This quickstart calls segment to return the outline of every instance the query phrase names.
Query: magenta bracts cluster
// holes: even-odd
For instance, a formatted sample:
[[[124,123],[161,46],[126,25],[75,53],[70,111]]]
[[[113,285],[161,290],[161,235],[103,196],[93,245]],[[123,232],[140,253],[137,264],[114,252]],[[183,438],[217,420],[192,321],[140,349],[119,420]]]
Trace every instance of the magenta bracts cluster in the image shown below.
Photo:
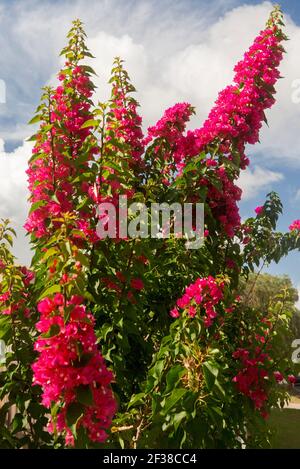
[[[233,140],[241,152],[241,168],[247,166],[248,162],[243,151],[247,143],[254,144],[259,140],[259,131],[265,118],[264,111],[272,106],[275,101],[272,95],[274,91],[273,87],[280,75],[278,68],[283,56],[281,42],[283,37],[277,34],[279,28],[276,26],[263,30],[255,40],[253,44],[245,54],[243,60],[236,65],[235,70],[234,84],[225,88],[220,94],[204,125],[200,129],[195,131],[198,150],[201,151],[216,139],[222,144],[222,152],[227,154],[231,158],[230,150]]]
[[[280,76],[278,68],[283,55],[283,50],[281,44],[283,37],[279,27],[275,24],[261,32],[244,56],[243,60],[236,65],[235,70],[234,84],[225,88],[219,95],[216,102],[203,126],[197,130],[188,132],[186,138],[193,143],[189,145],[190,154],[186,157],[193,157],[203,151],[209,155],[209,145],[217,146],[218,150],[213,160],[208,155],[207,166],[222,166],[222,159],[226,158],[233,161],[237,166],[234,175],[221,176],[222,190],[211,189],[208,198],[209,203],[218,205],[217,209],[212,208],[213,215],[219,220],[228,236],[232,236],[240,226],[240,219],[237,204],[241,196],[241,191],[233,181],[238,178],[240,169],[245,169],[250,162],[245,154],[246,144],[255,144],[259,139],[259,133],[262,123],[266,120],[264,111],[274,104],[274,85]],[[218,199],[216,200],[216,192],[219,192]]]
[[[180,316],[179,310],[186,311],[188,315],[192,318],[197,314],[204,319],[204,325],[207,327],[211,326],[217,315],[216,307],[223,298],[224,283],[216,280],[211,275],[206,278],[198,278],[196,282],[186,287],[184,295],[178,299],[176,304],[177,306],[170,311],[171,317],[176,318]]]
[[[166,185],[170,184],[170,176],[173,176],[175,171],[180,171],[184,166],[187,155],[195,152],[194,145],[195,140],[193,135],[189,136],[185,135],[186,125],[194,111],[193,107],[188,103],[178,103],[165,111],[163,116],[155,125],[148,128],[148,133],[144,140],[144,145],[154,145],[154,151],[158,157],[162,157],[164,161],[164,167],[162,173],[164,177],[163,181]]]
[[[128,148],[128,153],[127,155],[129,166],[138,171],[140,171],[143,166],[143,162],[142,157],[144,150],[142,126],[142,119],[137,112],[137,104],[133,99],[129,99],[125,91],[116,84],[114,84],[112,92],[112,105],[110,110],[113,116],[113,119],[108,118],[106,129],[112,131],[115,138],[127,144]],[[111,140],[109,136],[107,136],[107,141]],[[119,150],[116,147],[116,152]]]
[[[91,133],[91,128],[82,125],[94,116],[90,111],[93,86],[84,66],[80,66],[76,62],[66,62],[66,67],[59,75],[60,85],[49,96],[49,122],[43,122],[37,137],[28,171],[32,208],[25,227],[40,245],[41,251],[47,251],[43,244],[62,227],[64,214],[72,220],[72,233],[69,228],[68,239],[70,256],[73,260],[63,272],[57,269],[58,258],[61,253],[57,244],[57,256],[48,269],[48,279],[60,285],[62,293],[58,293],[54,296],[48,296],[38,304],[40,319],[36,327],[41,334],[34,345],[39,355],[33,366],[34,382],[42,387],[43,403],[47,408],[56,409],[56,414],[49,426],[49,430],[65,434],[66,444],[74,444],[74,434],[68,424],[68,413],[72,405],[82,406],[78,392],[84,388],[86,393],[91,396],[90,403],[83,406],[83,414],[77,422],[76,429],[83,427],[92,441],[103,442],[107,437],[107,430],[117,407],[109,385],[114,377],[107,369],[97,346],[93,318],[86,310],[84,298],[68,293],[72,283],[77,277],[82,268],[81,262],[75,259],[80,248],[89,249],[98,239],[94,228],[96,209],[91,194],[92,183],[84,181],[80,184],[73,183],[77,175],[88,171],[90,163],[99,150],[97,142]],[[80,204],[84,196],[88,203]]]
[[[57,220],[63,213],[75,211],[74,202],[78,198],[78,194],[72,181],[75,177],[78,170],[73,162],[78,158],[86,140],[90,135],[90,128],[81,128],[85,122],[92,118],[89,99],[92,93],[90,80],[83,68],[78,65],[71,69],[71,76],[60,73],[58,78],[64,83],[57,87],[51,98],[49,122],[45,122],[41,127],[41,131],[50,127],[47,132],[40,132],[37,136],[36,144],[33,150],[33,157],[30,162],[27,172],[33,208],[24,227],[37,238],[48,237],[61,224]],[[98,239],[95,233],[90,226],[90,212],[81,209],[78,219],[78,229],[82,230],[88,240],[94,242]],[[93,154],[98,152],[97,144],[95,147],[90,149],[90,153],[82,165],[81,171],[88,168],[88,161],[93,159]],[[81,189],[89,195],[89,185],[85,184]],[[66,66],[71,66],[67,61]]]
[[[254,357],[251,357],[250,353],[247,349],[241,348],[233,353],[233,358],[240,360],[242,367],[238,374],[233,379],[233,381],[236,385],[239,391],[251,399],[256,409],[260,411],[261,415],[264,417],[268,416],[264,410],[264,406],[268,399],[268,393],[266,387],[266,379],[269,374],[266,365],[270,359],[267,353],[262,353],[260,346],[259,348],[258,346]]]
[[[295,220],[295,222],[294,220],[290,226],[289,225],[289,230],[294,231],[294,230],[296,231],[300,231],[300,220]]]
[[[109,385],[112,379],[112,373],[107,370],[102,357],[97,348],[93,316],[86,311],[82,298],[74,296],[65,305],[63,294],[56,294],[53,299],[45,298],[38,305],[38,310],[41,316],[36,326],[41,335],[35,344],[35,350],[40,353],[38,360],[33,364],[34,378],[34,384],[39,384],[43,388],[42,402],[49,409],[54,401],[60,407],[57,416],[57,421],[50,423],[49,430],[54,431],[54,425],[59,432],[66,431],[66,443],[73,444],[73,436],[66,422],[66,416],[69,406],[78,400],[76,392],[81,387],[88,388],[92,394],[93,404],[84,406],[84,412],[77,424],[77,428],[83,425],[88,431],[89,438],[93,441],[102,442],[108,437],[104,429],[108,429],[116,409],[116,405]],[[66,323],[64,317],[67,309],[68,320]]]

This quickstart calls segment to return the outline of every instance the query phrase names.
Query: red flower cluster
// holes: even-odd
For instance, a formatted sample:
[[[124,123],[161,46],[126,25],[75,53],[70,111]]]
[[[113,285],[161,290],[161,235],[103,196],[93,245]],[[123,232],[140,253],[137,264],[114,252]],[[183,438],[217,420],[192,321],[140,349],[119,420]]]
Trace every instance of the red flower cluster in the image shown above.
[[[293,221],[291,225],[289,227],[290,230],[292,231],[296,230],[294,231],[300,231],[300,220],[297,220]]]
[[[238,373],[233,379],[233,381],[236,385],[239,391],[240,392],[251,399],[254,403],[255,409],[259,410],[263,417],[268,417],[264,407],[268,399],[268,395],[266,387],[266,379],[270,375],[266,368],[266,365],[270,358],[268,354],[262,353],[261,349],[257,347],[254,358],[250,358],[250,353],[246,348],[241,348],[234,352],[232,357],[235,359],[239,359],[242,365],[242,369]]]
[[[128,97],[125,90],[121,87],[115,84],[112,91],[112,105],[110,111],[114,118],[108,118],[106,127],[107,131],[112,131],[114,137],[128,146],[128,153],[126,156],[128,159],[129,166],[138,171],[140,171],[143,166],[143,162],[141,157],[144,151],[143,134],[141,126],[143,121],[137,112],[137,104],[135,100]],[[111,137],[108,135],[106,138],[109,143]],[[118,151],[117,146],[114,150]]]
[[[224,282],[218,281],[211,276],[206,277],[208,278],[198,278],[196,282],[186,287],[184,295],[177,300],[177,307],[173,308],[170,312],[171,317],[176,318],[180,316],[178,309],[179,308],[186,312],[190,317],[194,317],[199,311],[200,316],[204,316],[204,324],[207,328],[212,325],[214,318],[218,315],[215,307],[223,298]]]
[[[103,112],[103,143],[99,163],[100,170],[94,187],[90,189],[90,195],[96,204],[105,203],[110,203],[117,207],[119,206],[119,198],[122,194],[131,200],[135,192],[133,185],[134,178],[140,176],[144,167],[144,163],[142,156],[144,149],[142,126],[142,120],[137,111],[138,103],[131,97],[130,92],[134,90],[130,82],[126,71],[123,69],[121,60],[117,58],[114,63],[113,75],[111,79],[112,85],[112,93],[108,110]],[[98,216],[99,221],[105,230],[109,222],[109,216],[105,210],[101,211],[99,209]],[[117,243],[120,239],[119,232],[119,216],[127,216],[117,209],[116,231],[113,237]],[[127,176],[124,181],[124,172]]]
[[[214,185],[207,181],[208,187],[208,204],[212,211],[213,215],[221,224],[224,230],[229,237],[233,237],[235,233],[236,228],[240,226],[241,219],[239,213],[239,209],[236,202],[241,200],[242,190],[234,184],[232,180],[228,176],[224,167],[220,167],[215,170],[215,173],[222,184],[222,190],[217,189]]]
[[[293,375],[288,375],[288,382],[293,385],[294,384],[298,381],[297,380],[295,376]]]
[[[240,348],[233,353],[233,358],[241,361],[242,368],[233,379],[239,391],[253,401],[255,407],[261,414],[264,418],[269,417],[265,407],[268,400],[268,392],[270,380],[273,377],[277,383],[283,382],[284,378],[283,374],[279,371],[272,372],[269,368],[270,357],[267,353],[263,353],[261,347],[256,347],[254,355],[254,359],[250,357],[250,352],[244,348]],[[296,383],[296,379],[294,375],[287,375],[287,381],[292,384]],[[264,343],[266,339],[262,336],[260,336],[255,338]]]
[[[232,144],[233,140],[237,148],[240,152],[242,169],[248,164],[248,159],[244,156],[245,143],[255,144],[259,138],[259,131],[265,118],[264,110],[271,107],[275,101],[272,95],[275,91],[273,87],[280,75],[278,68],[283,56],[283,50],[280,44],[284,38],[276,23],[273,27],[263,30],[255,40],[253,44],[245,54],[243,60],[236,65],[235,70],[234,85],[226,87],[220,94],[203,127],[195,131],[197,146],[200,151],[217,139],[222,145],[222,153],[227,155],[231,159]]]
[[[98,150],[97,146],[92,147],[79,169],[74,162],[82,152],[85,143],[90,134],[90,128],[82,128],[83,123],[92,118],[89,99],[92,93],[92,84],[83,67],[77,65],[73,69],[68,61],[67,64],[68,74],[60,73],[59,79],[63,81],[63,85],[57,87],[55,92],[49,96],[49,120],[43,123],[37,137],[36,144],[33,150],[33,155],[27,172],[33,208],[24,227],[29,232],[34,234],[37,239],[50,235],[61,224],[58,220],[64,213],[71,212],[77,209],[74,205],[80,195],[77,188],[72,182],[78,170],[82,171],[88,168],[89,161]],[[97,240],[95,233],[90,228],[90,214],[82,209],[78,219],[78,229],[82,230],[88,240],[93,241]],[[88,193],[89,185],[79,189],[85,189]],[[48,118],[47,114],[44,118]]]
[[[129,283],[131,289],[126,288],[126,283],[127,283],[126,279],[122,273],[123,272],[116,272],[116,275],[114,279],[111,279],[107,277],[102,277],[101,281],[104,283],[108,290],[112,290],[116,293],[119,298],[126,293],[127,295],[127,299],[132,303],[136,303],[136,301],[134,293],[138,292],[144,289],[144,283],[142,279],[138,278],[132,278]],[[134,260],[139,262],[136,259]]]
[[[94,319],[92,315],[87,313],[82,298],[74,296],[65,304],[63,295],[57,293],[53,299],[45,298],[38,305],[38,310],[42,316],[36,326],[42,334],[35,344],[35,348],[39,353],[39,357],[32,367],[34,372],[34,383],[42,386],[43,391],[42,402],[48,408],[54,403],[58,404],[59,408],[56,421],[52,420],[48,430],[66,431],[66,440],[67,444],[73,443],[73,436],[68,424],[68,410],[73,403],[81,401],[80,394],[84,391],[90,401],[82,401],[82,413],[77,423],[77,428],[86,427],[90,440],[101,442],[105,441],[107,435],[105,431],[110,425],[116,406],[109,384],[112,379],[112,373],[106,369],[103,358],[97,348],[95,335],[93,327]]]
[[[223,165],[224,157],[232,161],[236,166],[231,168],[227,175],[223,172],[218,174],[216,168],[216,174],[222,184],[222,189],[218,190],[205,181],[204,185],[209,185],[208,204],[217,206],[217,211],[212,207],[212,213],[220,222],[228,236],[233,236],[235,232],[240,226],[239,210],[237,204],[241,196],[241,191],[233,182],[238,176],[241,169],[245,169],[250,162],[245,154],[245,147],[247,143],[254,144],[259,140],[259,130],[266,119],[264,111],[272,106],[275,101],[273,96],[275,92],[274,85],[280,74],[278,69],[283,53],[281,42],[285,37],[278,26],[276,17],[272,17],[269,27],[260,33],[242,60],[235,67],[234,85],[229,86],[222,91],[203,126],[199,129],[188,132],[187,138],[194,143],[189,146],[190,153],[185,155],[190,158],[203,151],[209,155],[210,151],[209,146],[213,144],[217,149],[215,160],[208,156],[207,165],[220,167],[224,171]],[[204,184],[202,178],[200,185]]]
[[[281,372],[277,371],[276,370],[273,374],[276,381],[277,382],[279,383],[283,381],[284,378]]]
[[[192,153],[195,154],[194,142],[195,140],[191,133],[189,137],[184,134],[186,125],[194,111],[193,107],[187,103],[179,103],[166,110],[162,118],[153,126],[148,128],[148,133],[144,141],[145,145],[154,144],[154,152],[157,156],[162,158],[164,166],[162,173],[164,177],[164,183],[169,184],[168,177],[176,171],[181,171],[184,166],[184,162],[188,154]]]
[[[255,212],[258,216],[262,214],[264,210],[264,206],[258,206],[255,208]]]
[[[94,156],[100,150],[87,122],[93,117],[90,98],[94,87],[89,77],[89,67],[78,65],[78,60],[85,55],[86,49],[83,40],[84,34],[78,20],[70,33],[69,46],[63,51],[68,57],[65,67],[58,76],[61,83],[54,92],[48,89],[44,96],[45,102],[39,108],[41,124],[28,171],[32,208],[25,227],[30,232],[41,251],[48,250],[44,246],[50,236],[61,230],[61,237],[68,247],[69,260],[63,271],[56,266],[64,256],[60,243],[55,244],[56,255],[49,267],[48,273],[42,274],[41,283],[50,280],[61,287],[63,294],[57,294],[53,297],[48,297],[39,303],[38,310],[41,315],[36,327],[41,334],[34,345],[39,354],[37,361],[33,364],[34,382],[42,387],[44,405],[51,408],[52,422],[49,429],[65,433],[67,445],[72,443],[74,438],[71,427],[69,415],[74,406],[82,410],[75,426],[85,428],[90,439],[94,441],[103,442],[107,436],[105,431],[110,425],[116,406],[109,384],[112,380],[112,374],[107,370],[96,343],[93,317],[85,311],[84,298],[74,295],[79,289],[74,285],[80,275],[81,285],[86,281],[85,273],[80,261],[98,238],[95,231],[96,217],[96,208],[91,197],[91,188],[94,184],[93,175],[90,169]],[[84,294],[84,287],[79,290]]]

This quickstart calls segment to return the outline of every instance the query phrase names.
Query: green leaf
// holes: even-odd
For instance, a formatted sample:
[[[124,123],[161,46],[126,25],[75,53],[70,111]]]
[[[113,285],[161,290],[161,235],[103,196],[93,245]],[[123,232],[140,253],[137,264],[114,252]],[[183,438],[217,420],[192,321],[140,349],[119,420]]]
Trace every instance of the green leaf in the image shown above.
[[[170,397],[166,398],[165,404],[163,409],[163,413],[164,415],[168,414],[171,409],[174,408],[180,399],[187,393],[187,389],[183,388],[175,388],[171,394]]]
[[[64,322],[65,324],[69,321],[70,315],[73,309],[73,306],[71,305],[67,305],[64,309]],[[71,292],[73,288],[72,285],[67,286],[70,287],[71,287]]]
[[[161,377],[163,369],[165,364],[163,360],[161,360],[157,362],[156,363],[153,367],[149,372],[149,375],[154,377],[154,378],[158,379]]]
[[[187,164],[184,169],[183,172],[183,174],[185,174],[191,171],[195,171],[197,168],[197,167],[194,161],[191,161],[193,162]]]
[[[115,162],[111,161],[105,161],[105,162],[104,166],[110,168],[111,168],[119,172],[123,171],[122,170],[121,166],[116,164]]]
[[[188,415],[186,411],[182,411],[180,412],[175,414],[173,420],[173,424],[176,432],[183,419],[187,417]]]
[[[0,434],[6,439],[7,439],[10,444],[11,444],[12,448],[15,448],[15,439],[12,437],[10,432],[3,426],[0,430]]]
[[[144,403],[145,393],[139,393],[137,394],[132,396],[128,405],[128,410],[132,407],[138,404],[141,405]]]
[[[5,341],[8,339],[12,332],[11,329],[10,317],[6,315],[2,316],[0,316],[0,339]]]
[[[113,331],[113,326],[111,324],[106,323],[104,323],[100,330],[102,339],[105,341],[107,340],[107,335],[111,332]]]
[[[91,66],[85,65],[81,65],[81,69],[82,68],[87,72],[93,74],[97,76],[97,74]]]
[[[108,146],[113,146],[121,150],[121,151],[125,151],[124,150],[126,147],[123,142],[120,141],[115,138],[111,138],[107,143]]]
[[[60,293],[61,291],[61,285],[52,285],[52,286],[46,289],[40,296],[38,300],[39,301],[44,298],[48,296],[50,296],[56,293]]]
[[[44,409],[40,404],[36,403],[31,401],[28,407],[28,411],[33,418],[37,420],[38,419],[43,415]]]
[[[88,364],[91,359],[93,355],[89,353],[83,353],[73,364],[75,368],[79,368]]]
[[[48,124],[44,126],[43,127],[43,131],[47,132],[51,130],[53,128],[53,124]]]
[[[98,120],[90,119],[86,121],[81,127],[81,129],[87,128],[90,127],[98,127],[99,123],[99,121]]]
[[[84,407],[81,403],[77,402],[73,402],[68,406],[66,414],[66,422],[69,428],[76,426],[76,425],[79,420],[84,414]]]
[[[22,414],[18,413],[17,413],[13,419],[12,426],[12,434],[16,433],[22,430],[23,426],[23,418]]]
[[[166,386],[166,391],[167,393],[171,391],[186,371],[186,369],[180,365],[178,364],[173,367],[170,370],[167,374],[166,378],[167,388]]]
[[[39,115],[34,116],[28,123],[28,125],[34,124],[40,122],[42,120],[42,116],[38,114]]]
[[[84,298],[88,301],[92,303],[96,303],[96,301],[94,297],[90,292],[86,291],[83,294]]]
[[[222,191],[223,187],[223,185],[221,181],[216,179],[217,178],[211,178],[211,182],[212,184],[218,191]]]
[[[2,237],[11,245],[9,246],[13,247],[13,240],[12,236],[7,233]]]
[[[214,422],[218,427],[220,427],[222,426],[223,418],[223,414],[222,409],[216,406],[210,406],[208,407],[207,408],[207,412],[210,416]]]
[[[26,141],[36,141],[37,139],[37,134],[33,134],[32,136],[27,138]],[[30,158],[29,162],[30,161],[34,158]]]
[[[86,51],[85,50],[84,54],[86,57],[95,58],[90,52]]]
[[[16,235],[17,237],[16,232],[13,228],[9,227],[8,229],[7,227],[7,231],[10,231],[16,238]]]
[[[219,368],[217,367],[215,363],[207,361],[208,362],[203,363],[203,371],[205,380],[208,390],[212,389],[215,383],[217,377],[219,373]]]
[[[91,389],[89,385],[81,385],[77,387],[76,387],[75,391],[78,402],[87,406],[92,406],[94,403],[93,394]]]
[[[82,238],[85,238],[85,234],[82,231],[74,229],[71,231],[71,235],[74,236]]]
[[[53,247],[49,249],[48,249],[44,256],[43,255],[42,261],[45,261],[51,257],[55,256],[57,257],[58,252],[57,248]]]
[[[88,268],[89,268],[90,265],[89,258],[81,252],[79,250],[76,255],[76,259],[84,266]]]
[[[48,332],[42,335],[43,338],[50,338],[59,334],[60,330],[60,326],[57,324],[52,324]]]
[[[77,205],[76,209],[79,210],[83,209],[85,206],[89,204],[91,199],[88,197],[83,197],[83,198],[80,204]]]
[[[226,396],[226,392],[217,379],[216,378],[215,385],[215,389],[217,390],[223,400]]]

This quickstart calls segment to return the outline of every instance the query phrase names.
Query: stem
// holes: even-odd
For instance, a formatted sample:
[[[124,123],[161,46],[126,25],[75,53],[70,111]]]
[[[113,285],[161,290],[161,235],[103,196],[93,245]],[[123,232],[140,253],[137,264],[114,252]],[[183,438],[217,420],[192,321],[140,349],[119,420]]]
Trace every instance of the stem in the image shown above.
[[[50,130],[51,140],[51,150],[52,166],[53,186],[53,195],[55,192],[56,186],[56,182],[55,171],[56,167],[54,151],[54,138],[52,130],[52,126]],[[51,92],[49,89],[48,94],[48,120],[50,125],[52,124],[51,117]]]
[[[139,425],[138,425],[137,429],[136,434],[133,438],[133,446],[135,450],[137,446],[137,442],[139,438],[142,428],[142,426],[144,422],[144,418],[142,418]]]
[[[256,275],[252,285],[244,301],[243,300],[243,304],[247,306],[247,304],[251,295],[252,295],[256,284],[260,274],[261,274],[263,268],[264,268],[266,261],[264,258],[262,265],[258,271]]]
[[[103,117],[101,129],[101,134],[100,153],[100,165],[99,172],[100,187],[101,189],[102,178],[103,164],[104,146],[105,148],[104,136],[104,132],[106,120],[105,117],[105,112],[103,112]]]

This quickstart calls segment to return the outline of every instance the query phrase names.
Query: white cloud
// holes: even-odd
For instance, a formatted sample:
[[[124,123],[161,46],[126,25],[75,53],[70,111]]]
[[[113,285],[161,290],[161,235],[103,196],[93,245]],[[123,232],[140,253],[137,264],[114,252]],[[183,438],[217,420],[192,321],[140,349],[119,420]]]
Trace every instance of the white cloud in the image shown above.
[[[287,52],[284,57],[281,68],[281,73],[284,78],[276,85],[277,91],[277,103],[268,114],[269,129],[264,127],[261,140],[262,144],[261,152],[262,150],[266,159],[276,164],[276,162],[285,166],[300,166],[300,135],[299,131],[300,109],[300,103],[292,98],[295,93],[294,82],[300,78],[300,64],[299,57],[300,35],[300,28],[287,17],[286,22],[287,25],[286,32],[290,40],[285,43],[284,46]]]
[[[241,59],[244,52],[248,49],[257,33],[262,29],[272,7],[269,2],[265,2],[260,5],[254,6],[241,6],[229,12],[208,28],[201,40],[195,43],[191,43],[185,48],[172,56],[163,68],[163,82],[165,87],[171,87],[182,100],[187,100],[196,105],[198,125],[207,115],[220,90],[232,82],[234,65]]]
[[[178,101],[189,101],[196,106],[197,115],[192,124],[199,127],[207,115],[219,91],[231,81],[233,67],[252,42],[258,31],[262,29],[272,7],[271,2],[265,1],[257,5],[243,5],[228,11],[237,1],[214,0],[210,3],[199,1],[196,8],[194,2],[178,0],[149,1],[91,0],[88,8],[83,0],[60,2],[59,8],[55,2],[29,0],[25,3],[17,0],[10,7],[2,8],[0,18],[0,39],[3,46],[0,61],[1,74],[7,79],[8,99],[7,106],[0,106],[0,137],[13,140],[24,138],[24,124],[30,117],[38,101],[39,87],[48,81],[56,72],[59,64],[58,53],[65,43],[65,36],[73,18],[79,17],[83,19],[89,38],[89,45],[96,58],[93,65],[99,75],[99,98],[104,99],[108,94],[107,82],[113,58],[116,54],[123,56],[138,93],[146,126],[158,118],[166,107]],[[282,74],[286,77],[278,85],[278,103],[268,114],[270,128],[264,127],[259,148],[265,159],[275,158],[277,162],[284,161],[290,164],[300,164],[300,134],[297,127],[300,116],[300,105],[292,102],[292,84],[300,75],[300,64],[298,57],[300,38],[300,28],[286,17],[287,30],[290,40],[285,45],[288,52],[282,65]]]
[[[9,218],[17,232],[18,237],[15,242],[14,253],[22,263],[28,263],[30,257],[27,238],[25,240],[25,231],[23,227],[28,211],[28,206],[27,197],[28,199],[26,176],[27,161],[31,153],[32,143],[26,142],[11,153],[6,153],[4,149],[4,142],[0,138],[0,177],[1,181],[0,200],[0,218]]]
[[[188,101],[196,107],[197,115],[193,118],[192,125],[198,127],[206,117],[219,91],[232,81],[234,66],[251,44],[258,31],[262,29],[273,6],[270,2],[266,1],[258,5],[243,5],[229,11],[215,22],[209,23],[195,32],[195,19],[188,15],[183,28],[192,33],[183,41],[175,40],[175,31],[182,38],[183,27],[181,21],[173,17],[171,8],[170,21],[157,16],[150,42],[149,35],[149,25],[143,16],[146,10],[151,18],[151,8],[146,3],[136,16],[137,23],[123,35],[114,34],[101,30],[90,37],[89,44],[96,57],[93,65],[100,77],[97,82],[102,100],[109,92],[103,81],[108,79],[112,60],[115,55],[120,55],[126,59],[126,66],[138,90],[138,98],[141,103],[144,120],[146,126],[159,118],[165,108],[179,101]],[[277,85],[277,103],[267,114],[269,126],[264,125],[259,146],[249,148],[254,160],[258,151],[263,159],[276,164],[300,165],[300,134],[298,130],[300,115],[300,104],[293,101],[292,96],[295,90],[292,86],[296,79],[300,77],[300,63],[298,59],[300,39],[300,27],[296,26],[291,19],[286,17],[286,31],[290,39],[285,45],[287,52],[281,66],[281,72],[284,77]],[[139,31],[143,23],[145,32],[143,37]]]
[[[86,0],[64,0],[59,2],[32,0],[18,0],[6,3],[0,7],[0,41],[1,45],[0,66],[0,78],[5,80],[7,85],[7,106],[0,106],[0,137],[9,140],[24,139],[23,126],[30,118],[38,102],[40,89],[58,69],[59,63],[58,54],[66,42],[65,37],[73,19],[81,17],[92,43],[97,38],[102,47],[98,50],[99,75],[104,82],[108,77],[114,55],[123,53],[126,57],[128,52],[117,44],[126,45],[122,38],[127,36],[129,49],[131,43],[145,48],[145,57],[151,61],[150,72],[147,80],[140,83],[150,86],[154,77],[158,82],[163,65],[163,61],[185,46],[201,36],[215,18],[238,0],[215,0],[209,5],[204,1],[198,1],[195,8],[194,1],[178,0],[126,0],[90,0],[87,5]],[[137,63],[132,69],[133,75],[139,76],[139,70],[144,66]],[[107,57],[103,68],[102,55]]]
[[[119,55],[126,60],[126,66],[138,92],[137,96],[140,103],[146,127],[159,118],[166,107],[172,106],[176,102],[188,101],[196,107],[197,116],[192,121],[193,126],[199,127],[207,115],[217,96],[218,92],[232,81],[233,75],[233,67],[242,56],[264,24],[272,8],[271,2],[265,2],[257,6],[244,6],[236,8],[211,24],[199,25],[199,29],[195,32],[194,27],[194,18],[187,15],[183,29],[190,32],[188,39],[178,41],[176,34],[182,37],[182,25],[180,19],[173,18],[167,22],[164,17],[156,19],[150,41],[148,35],[149,24],[145,25],[145,35],[135,34],[140,25],[133,25],[133,31],[129,29],[127,34],[119,36],[102,30],[91,36],[88,43],[96,58],[92,63],[100,78],[97,80],[98,94],[103,100],[108,95],[109,89],[106,85],[114,56]],[[144,18],[139,17],[139,21],[143,22]]]
[[[284,178],[283,174],[266,169],[259,166],[254,166],[253,170],[248,167],[246,171],[242,172],[238,182],[239,187],[243,190],[243,200],[248,200],[254,198],[258,195],[261,190],[269,190],[273,184],[283,180]]]

